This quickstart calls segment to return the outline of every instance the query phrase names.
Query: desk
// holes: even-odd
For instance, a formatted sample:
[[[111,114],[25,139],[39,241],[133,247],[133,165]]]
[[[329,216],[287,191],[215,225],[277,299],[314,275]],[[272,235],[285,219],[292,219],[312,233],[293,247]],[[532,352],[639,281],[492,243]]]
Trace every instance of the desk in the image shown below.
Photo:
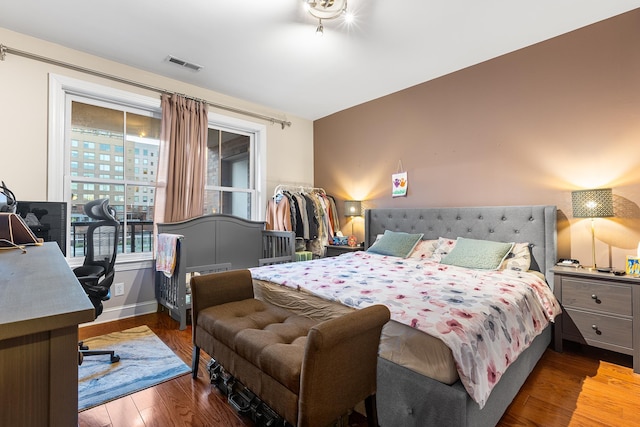
[[[48,242],[41,246],[29,246],[26,255],[15,249],[0,251],[0,408],[0,426],[76,426],[78,422],[77,410],[78,400],[78,324],[94,321],[94,308],[68,265],[56,243]]]

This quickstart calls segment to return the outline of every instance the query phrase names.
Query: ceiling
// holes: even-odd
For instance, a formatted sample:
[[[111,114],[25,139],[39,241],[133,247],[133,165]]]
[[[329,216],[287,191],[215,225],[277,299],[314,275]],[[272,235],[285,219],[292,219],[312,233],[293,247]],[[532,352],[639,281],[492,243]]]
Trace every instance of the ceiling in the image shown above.
[[[324,37],[315,36],[316,21],[302,10],[303,0],[120,0],[98,1],[76,0],[0,0],[0,27],[39,38],[264,106],[281,114],[315,120],[350,107],[438,77],[639,7],[640,0],[456,0],[349,0],[349,7],[356,15],[356,22],[348,27],[337,20],[324,22]],[[198,72],[167,62],[169,55],[203,66]],[[18,50],[22,46],[7,46]]]

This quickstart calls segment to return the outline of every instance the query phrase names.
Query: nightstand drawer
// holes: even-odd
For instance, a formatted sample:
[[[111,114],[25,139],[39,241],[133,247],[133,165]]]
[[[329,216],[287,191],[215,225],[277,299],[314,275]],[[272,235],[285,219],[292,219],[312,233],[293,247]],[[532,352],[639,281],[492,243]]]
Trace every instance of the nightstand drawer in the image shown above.
[[[619,315],[632,316],[632,291],[631,286],[619,285],[613,285],[602,282],[598,282],[581,279],[567,278],[563,278],[562,285],[562,304],[566,307],[578,308],[592,310]]]
[[[329,257],[338,256],[345,253],[360,251],[364,249],[362,245],[359,245],[354,247],[343,245],[326,245],[325,257]]]
[[[564,335],[583,338],[588,345],[596,345],[596,343],[604,343],[629,349],[633,348],[632,319],[625,319],[591,313],[570,309],[565,309],[565,315],[562,330]]]

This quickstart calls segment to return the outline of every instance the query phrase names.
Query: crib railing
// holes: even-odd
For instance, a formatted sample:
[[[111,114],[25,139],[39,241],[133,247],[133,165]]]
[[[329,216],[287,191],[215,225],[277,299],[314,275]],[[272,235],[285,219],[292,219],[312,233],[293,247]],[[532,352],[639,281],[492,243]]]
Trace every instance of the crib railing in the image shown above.
[[[205,274],[233,269],[233,263],[223,263],[195,266],[188,266],[184,249],[185,241],[184,237],[179,237],[176,249],[176,266],[173,273],[170,277],[161,272],[155,271],[155,283],[156,297],[162,309],[166,309],[171,317],[179,322],[181,331],[186,328],[191,305],[189,278],[195,274]],[[285,263],[295,261],[295,233],[283,231],[270,231],[264,230],[262,236],[262,257],[257,262],[257,266]]]
[[[295,255],[295,232],[283,231],[265,230],[262,234],[262,253],[263,257],[259,260],[259,266],[260,266],[292,262],[296,260]]]

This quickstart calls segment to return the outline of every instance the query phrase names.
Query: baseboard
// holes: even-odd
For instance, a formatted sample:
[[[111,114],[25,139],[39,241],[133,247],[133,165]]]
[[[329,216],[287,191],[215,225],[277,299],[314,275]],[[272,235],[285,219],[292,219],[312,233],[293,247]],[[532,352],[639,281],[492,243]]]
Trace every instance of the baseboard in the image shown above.
[[[155,313],[158,309],[158,305],[156,300],[152,300],[135,304],[120,306],[112,308],[106,308],[96,320],[92,322],[79,325],[81,327],[114,321],[146,314]]]

